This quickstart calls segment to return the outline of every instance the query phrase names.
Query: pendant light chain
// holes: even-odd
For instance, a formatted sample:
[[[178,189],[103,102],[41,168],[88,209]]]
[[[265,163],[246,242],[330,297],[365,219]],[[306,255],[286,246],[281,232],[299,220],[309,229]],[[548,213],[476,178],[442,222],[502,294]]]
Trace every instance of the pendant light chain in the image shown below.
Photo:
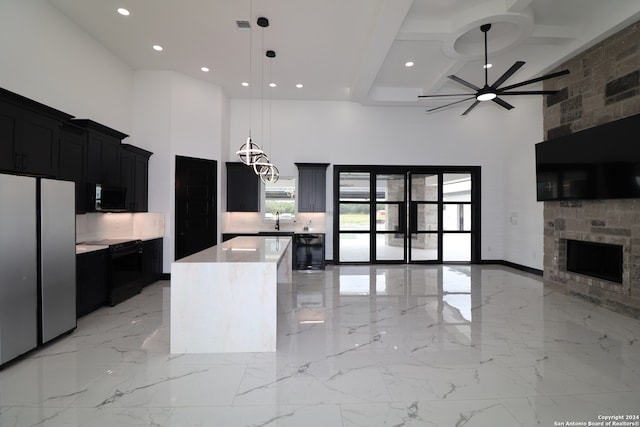
[[[239,149],[236,153],[242,163],[249,166],[253,166],[256,161],[258,160],[259,156],[264,155],[264,152],[259,145],[253,142],[251,130],[252,120],[252,87],[251,83],[252,77],[252,31],[250,27],[249,32],[249,77],[248,81],[249,85],[249,135],[245,143],[241,145]],[[253,0],[249,0],[249,18],[251,21],[253,7],[252,6]]]

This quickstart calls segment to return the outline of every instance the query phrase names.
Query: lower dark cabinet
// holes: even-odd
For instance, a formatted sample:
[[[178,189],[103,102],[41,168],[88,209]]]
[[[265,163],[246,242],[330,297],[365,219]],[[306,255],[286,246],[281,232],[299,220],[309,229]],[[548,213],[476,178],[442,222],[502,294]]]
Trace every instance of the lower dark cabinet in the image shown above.
[[[320,270],[325,268],[325,235],[320,233],[303,233],[294,235],[294,254],[293,259],[294,265],[294,269],[299,270]]]
[[[102,250],[76,255],[76,284],[77,288],[76,299],[77,318],[96,310],[106,304],[107,297],[108,277],[109,273],[108,266],[108,249]]]
[[[154,240],[143,241],[143,258],[142,262],[143,274],[143,286],[147,286],[160,279],[162,275],[163,263],[163,238],[153,239]]]

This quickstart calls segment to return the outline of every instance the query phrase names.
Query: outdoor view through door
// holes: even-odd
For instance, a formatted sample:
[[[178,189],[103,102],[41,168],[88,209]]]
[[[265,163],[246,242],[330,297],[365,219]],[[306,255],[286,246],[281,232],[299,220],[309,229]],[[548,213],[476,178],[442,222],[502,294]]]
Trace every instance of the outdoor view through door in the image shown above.
[[[414,262],[431,263],[454,262],[475,262],[478,258],[480,205],[479,201],[480,167],[473,167],[334,166],[334,203],[337,214],[334,219],[334,259],[341,263],[397,263]]]

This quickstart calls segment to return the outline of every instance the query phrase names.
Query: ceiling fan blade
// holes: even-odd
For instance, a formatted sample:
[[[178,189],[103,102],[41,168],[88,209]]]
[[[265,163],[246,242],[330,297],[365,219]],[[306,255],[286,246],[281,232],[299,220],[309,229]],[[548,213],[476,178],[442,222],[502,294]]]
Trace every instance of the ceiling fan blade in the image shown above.
[[[549,74],[536,78],[525,81],[515,84],[501,88],[501,91],[504,91],[515,88],[530,84],[549,79],[565,75],[570,73],[569,70],[564,70]]]
[[[496,103],[506,109],[509,110],[513,108],[514,108],[514,106],[506,102],[498,97],[497,97],[492,100],[492,101]]]
[[[477,91],[481,89],[480,88],[458,77],[454,75],[450,75],[447,77],[465,86]]]
[[[447,107],[457,104],[473,99],[475,99],[475,96],[473,96],[468,98],[456,101],[437,107],[427,110],[425,111],[429,113],[430,112],[436,111]]]
[[[481,102],[477,100],[474,103],[464,111],[461,115],[464,116],[466,115]]]
[[[497,89],[503,83],[523,66],[526,63],[523,61],[517,61],[499,78],[495,81],[492,87]]]
[[[430,95],[422,95],[417,97],[420,98],[428,98],[447,97],[458,97],[463,96],[467,97],[471,95],[472,94],[466,93],[464,94],[450,94]]]
[[[554,90],[541,90],[539,91],[513,91],[507,92],[497,91],[498,95],[502,96],[509,95],[554,95],[558,93],[560,91]]]

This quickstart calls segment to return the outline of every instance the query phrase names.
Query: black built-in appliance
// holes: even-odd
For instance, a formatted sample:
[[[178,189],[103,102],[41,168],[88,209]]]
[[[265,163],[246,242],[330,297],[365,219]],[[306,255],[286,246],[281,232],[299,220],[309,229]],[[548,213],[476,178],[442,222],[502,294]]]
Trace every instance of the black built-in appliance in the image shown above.
[[[126,195],[127,189],[123,187],[100,184],[91,184],[89,188],[90,190],[90,195],[94,209],[98,212],[122,212],[126,211]]]
[[[86,242],[87,245],[104,245],[109,247],[109,266],[108,289],[107,300],[110,306],[114,306],[123,301],[141,292],[144,283],[143,270],[143,246],[141,240],[121,239],[105,239],[97,241]]]

